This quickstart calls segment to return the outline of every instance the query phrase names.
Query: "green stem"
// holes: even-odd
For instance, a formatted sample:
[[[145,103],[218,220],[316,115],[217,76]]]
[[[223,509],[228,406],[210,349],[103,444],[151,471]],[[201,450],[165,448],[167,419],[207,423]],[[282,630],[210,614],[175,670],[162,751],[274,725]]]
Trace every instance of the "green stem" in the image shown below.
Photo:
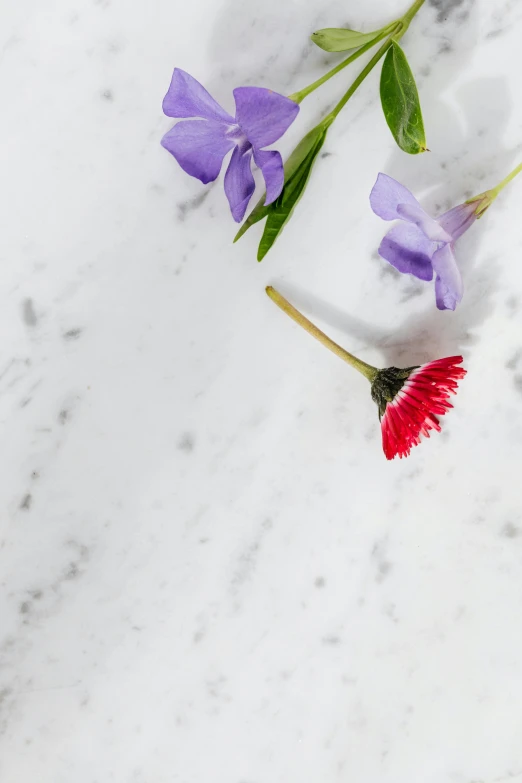
[[[288,96],[289,99],[299,103],[310,94],[327,81],[361,56],[378,42],[387,36],[396,23],[392,23],[385,28],[373,39],[361,47],[354,53],[349,56],[321,77],[306,87]]]
[[[402,22],[398,22],[385,42],[378,50],[358,76],[347,91],[328,116],[334,120],[360,85],[386,52],[392,43],[392,38],[398,34],[402,28]]]
[[[522,162],[511,172],[495,187],[481,193],[467,200],[465,203],[470,204],[476,204],[475,211],[475,217],[480,219],[506,185],[512,181],[522,170]]]
[[[497,196],[501,190],[519,174],[522,170],[522,162],[495,187],[490,190],[489,193],[494,194],[493,198]]]
[[[374,38],[321,77],[306,87],[288,96],[292,100],[299,104],[306,97],[321,86],[327,81],[357,59],[381,40],[387,36],[393,37],[397,40],[402,37],[407,30],[411,21],[426,0],[416,0],[413,4],[401,19],[391,23],[380,31]],[[361,82],[371,70],[390,44],[388,44],[381,52],[381,53],[368,69],[364,71],[361,79],[354,88],[354,92]]]
[[[372,383],[379,372],[376,368],[360,360],[341,347],[320,330],[287,301],[281,294],[269,285],[266,289],[267,294],[277,306],[291,318],[300,326],[322,344],[367,378]]]
[[[416,0],[410,8],[402,18],[401,20],[404,26],[403,30],[401,32],[401,36],[405,33],[411,21],[418,11],[422,6],[426,0]]]
[[[378,50],[358,76],[330,114],[332,120],[336,118],[353,94],[383,56],[391,45],[393,40],[399,40],[408,28],[411,21],[420,8],[424,4],[425,0],[416,0],[404,15],[388,32],[388,37],[384,43]]]
[[[371,60],[338,105],[340,108],[332,115],[335,117],[376,64],[389,47],[393,38],[399,40],[406,32],[411,21],[426,0],[416,0],[401,19],[391,23],[380,31],[374,38],[321,77],[306,87],[288,96],[294,102],[299,103],[310,94],[321,86],[327,81],[357,59],[385,37],[389,36],[387,41]]]

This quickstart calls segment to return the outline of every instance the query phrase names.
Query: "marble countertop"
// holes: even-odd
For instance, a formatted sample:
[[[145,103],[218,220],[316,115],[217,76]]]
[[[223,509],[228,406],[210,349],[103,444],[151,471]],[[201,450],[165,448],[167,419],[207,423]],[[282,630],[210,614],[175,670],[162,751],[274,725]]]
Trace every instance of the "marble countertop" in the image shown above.
[[[4,4],[0,34],[1,147],[0,406],[1,431],[0,580],[0,778],[3,783],[226,783],[496,783],[522,780],[522,512],[520,481],[522,430],[522,258],[521,181],[515,181],[458,245],[467,294],[456,313],[436,311],[432,286],[394,273],[375,253],[386,226],[369,209],[368,194],[379,170],[396,177],[413,189],[428,208],[439,212],[497,183],[522,157],[522,101],[520,94],[522,7],[513,0],[427,0],[403,42],[419,84],[430,154],[412,158],[398,151],[380,113],[377,73],[369,78],[336,122],[296,215],[262,265],[255,262],[259,225],[236,244],[221,181],[207,188],[183,173],[158,141],[171,124],[160,109],[175,64],[194,75],[228,108],[234,86],[253,83],[288,94],[310,82],[337,60],[312,46],[307,37],[316,28],[347,24],[368,30],[407,7],[407,0],[326,1],[125,2],[121,0],[31,0]],[[262,289],[276,284],[330,335],[369,363],[408,365],[462,351],[468,372],[442,434],[425,441],[407,460],[388,463],[381,452],[377,413],[365,382],[278,312]],[[304,102],[299,117],[279,146],[286,154],[353,78],[347,70]]]

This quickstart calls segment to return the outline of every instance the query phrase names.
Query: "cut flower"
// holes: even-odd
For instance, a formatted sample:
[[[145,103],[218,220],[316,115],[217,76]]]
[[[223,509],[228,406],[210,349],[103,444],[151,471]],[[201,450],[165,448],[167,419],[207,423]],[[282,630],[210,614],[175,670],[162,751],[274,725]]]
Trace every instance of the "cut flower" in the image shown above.
[[[412,447],[420,443],[421,435],[429,436],[431,430],[441,431],[437,416],[444,415],[452,406],[449,400],[450,395],[456,393],[458,381],[466,375],[466,370],[458,366],[463,360],[461,356],[454,356],[433,361],[424,365],[401,369],[394,367],[378,369],[360,360],[333,341],[297,310],[273,287],[267,286],[266,293],[279,308],[322,344],[367,378],[371,385],[371,395],[378,407],[381,424],[383,450],[388,460],[409,456]]]
[[[242,220],[255,187],[252,171],[252,159],[261,170],[266,184],[266,204],[272,203],[280,195],[284,182],[283,162],[279,151],[262,149],[274,143],[283,135],[300,111],[298,104],[284,96],[265,88],[255,87],[238,87],[233,91],[236,107],[235,118],[228,114],[211,96],[199,82],[183,70],[175,68],[168,92],[163,101],[163,111],[168,117],[191,118],[177,124],[163,136],[161,143],[175,158],[183,170],[206,184],[216,179],[220,172],[225,155],[232,150],[232,155],[225,175],[224,186],[234,220],[238,223]]]
[[[463,283],[454,253],[454,244],[484,212],[493,200],[489,191],[453,208],[436,219],[427,214],[415,197],[406,187],[387,175],[380,173],[370,195],[370,203],[373,211],[384,220],[401,220],[384,237],[378,249],[379,254],[400,272],[412,274],[422,280],[431,281],[435,272],[435,290],[437,307],[442,310],[447,309],[454,310],[463,297]]]
[[[437,416],[443,415],[453,406],[449,401],[450,395],[456,393],[458,382],[466,375],[466,370],[458,366],[463,360],[462,356],[453,356],[428,363],[421,366],[402,369],[393,367],[378,371],[372,383],[371,394],[378,407],[381,424],[383,450],[387,459],[392,460],[396,455],[401,458],[409,455],[412,447],[420,443],[421,435],[428,437],[431,430],[441,431]]]

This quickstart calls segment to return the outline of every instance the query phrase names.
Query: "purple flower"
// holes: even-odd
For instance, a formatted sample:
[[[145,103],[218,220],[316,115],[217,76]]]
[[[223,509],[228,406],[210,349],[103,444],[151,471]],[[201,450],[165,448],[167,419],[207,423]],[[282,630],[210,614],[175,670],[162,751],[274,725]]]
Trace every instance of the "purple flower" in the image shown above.
[[[225,154],[233,150],[225,176],[224,186],[234,220],[241,222],[255,187],[251,166],[252,157],[262,172],[266,185],[266,205],[275,201],[281,192],[284,184],[283,162],[279,152],[262,148],[272,144],[282,136],[296,117],[300,107],[295,102],[266,88],[252,87],[239,87],[233,90],[236,107],[235,118],[228,114],[211,96],[200,83],[183,70],[175,68],[168,92],[163,101],[163,111],[168,116],[178,118],[195,118],[177,124],[165,134],[161,143],[175,158],[184,171],[206,184],[216,179],[220,172]]]
[[[427,214],[410,191],[404,186],[387,175],[380,173],[370,195],[370,203],[374,212],[385,220],[401,220],[402,222],[392,228],[383,239],[378,250],[379,254],[400,272],[412,274],[422,280],[431,281],[435,272],[435,290],[437,307],[442,310],[446,309],[455,310],[463,295],[463,284],[453,251],[455,242],[474,222],[489,204],[486,194],[457,206],[435,219]]]

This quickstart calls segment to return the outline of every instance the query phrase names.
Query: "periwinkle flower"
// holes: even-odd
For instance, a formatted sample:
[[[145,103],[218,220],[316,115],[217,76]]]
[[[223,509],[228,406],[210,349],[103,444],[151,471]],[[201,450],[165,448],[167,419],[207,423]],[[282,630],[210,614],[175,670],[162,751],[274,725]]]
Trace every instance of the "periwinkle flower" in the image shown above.
[[[262,149],[278,140],[293,122],[299,110],[297,103],[269,89],[257,87],[237,87],[233,92],[236,108],[235,118],[226,112],[197,80],[181,69],[175,68],[168,92],[163,101],[163,111],[167,116],[177,118],[193,118],[177,124],[165,134],[161,143],[175,158],[184,171],[206,184],[216,179],[220,172],[225,155],[232,150],[232,155],[225,175],[224,186],[234,220],[238,223],[242,220],[255,187],[252,171],[252,159],[261,170],[266,184],[266,204],[273,203],[281,193],[284,183],[283,162],[279,151]]]
[[[436,219],[427,214],[413,195],[406,187],[387,175],[380,173],[370,195],[370,203],[374,213],[385,220],[401,220],[384,237],[378,250],[379,254],[400,272],[412,274],[422,280],[431,281],[435,273],[435,291],[437,308],[454,310],[463,297],[463,283],[454,253],[454,244],[484,212],[492,201],[492,196],[487,192],[453,208]]]

